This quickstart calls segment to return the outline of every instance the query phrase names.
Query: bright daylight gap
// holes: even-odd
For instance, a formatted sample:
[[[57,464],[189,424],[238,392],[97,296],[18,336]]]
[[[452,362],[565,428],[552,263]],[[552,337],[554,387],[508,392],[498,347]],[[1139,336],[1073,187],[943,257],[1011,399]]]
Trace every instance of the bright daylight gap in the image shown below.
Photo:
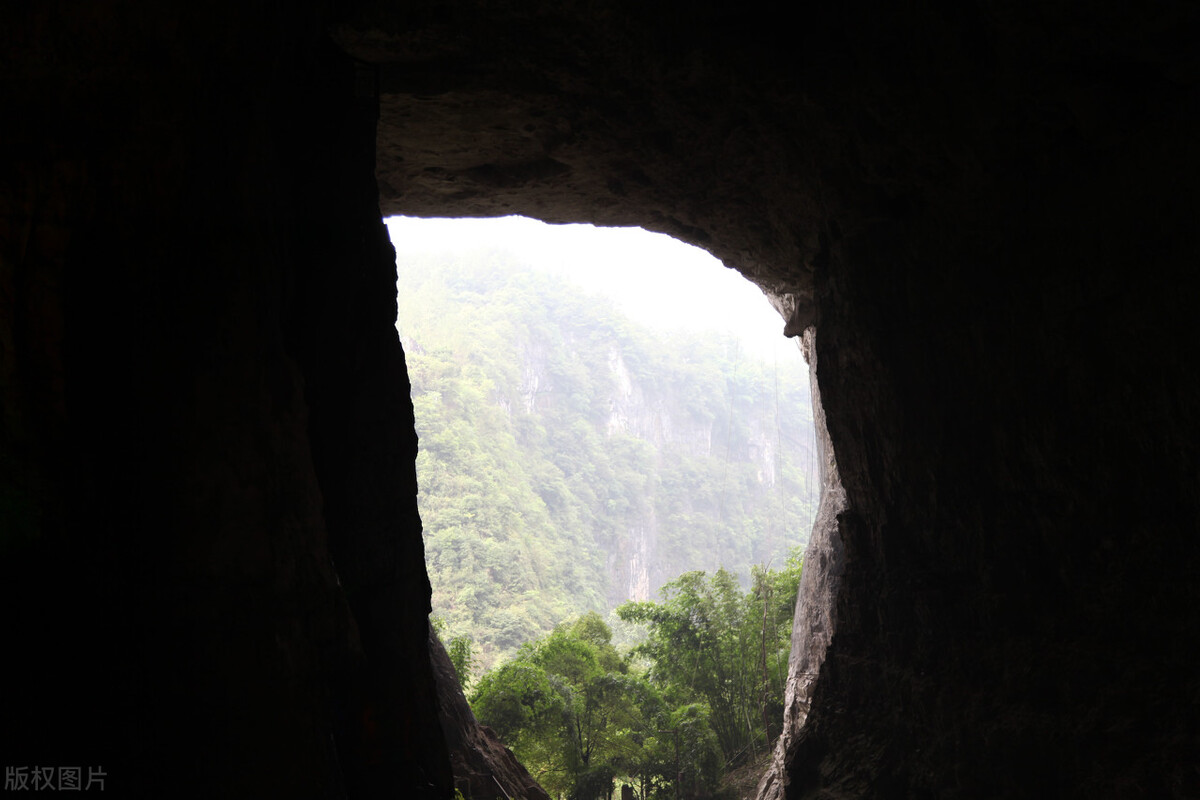
[[[435,626],[450,652],[477,717],[494,729],[552,795],[607,798],[622,784],[644,798],[706,793],[766,755],[780,728],[799,557],[815,516],[819,490],[808,373],[796,342],[782,337],[782,322],[759,289],[702,250],[642,229],[555,225],[511,217],[461,220],[393,218],[386,221],[397,253],[399,309],[397,327],[407,356],[419,440],[418,483]]]

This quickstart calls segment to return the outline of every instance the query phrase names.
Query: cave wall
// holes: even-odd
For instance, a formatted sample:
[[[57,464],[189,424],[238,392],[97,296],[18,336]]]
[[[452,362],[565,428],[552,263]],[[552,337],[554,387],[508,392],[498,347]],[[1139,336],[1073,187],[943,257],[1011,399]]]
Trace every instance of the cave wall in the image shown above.
[[[1186,797],[1200,791],[1196,752],[1196,440],[1197,339],[1188,321],[1196,291],[1196,154],[1189,144],[1198,121],[1194,52],[1174,37],[1194,28],[1193,16],[1138,16],[1113,6],[1076,16],[993,19],[969,41],[978,51],[914,90],[895,74],[845,95],[856,104],[912,103],[901,129],[920,146],[918,161],[884,214],[842,228],[817,279],[819,379],[849,509],[841,519],[846,574],[837,607],[838,628],[791,773],[796,786],[838,795]],[[932,90],[953,101],[936,116],[915,99]]]
[[[759,800],[779,800],[787,795],[791,770],[796,761],[812,702],[815,687],[838,624],[838,601],[845,564],[844,545],[839,527],[841,514],[846,511],[846,493],[841,483],[820,392],[815,328],[810,327],[802,334],[801,347],[808,364],[821,494],[808,545],[805,549],[803,567],[795,605],[781,735],[776,740],[771,760],[759,780],[756,796]]]
[[[383,3],[368,6],[335,34],[344,48],[381,66],[380,177],[384,210],[427,215],[524,213],[554,221],[636,222],[707,248],[764,288],[784,315],[789,336],[815,325],[821,390],[848,500],[838,530],[845,573],[836,601],[837,632],[786,769],[787,796],[1187,796],[1200,790],[1196,768],[1196,501],[1196,336],[1189,321],[1196,285],[1197,13],[1181,4],[1141,11],[1121,2],[1050,8],[841,5],[806,8],[799,22],[787,24],[762,7],[535,5],[522,11],[455,2],[403,12]]]
[[[54,2],[0,11],[0,98],[7,113],[0,145],[0,511],[3,515],[3,615],[13,673],[3,700],[5,757],[32,765],[105,765],[111,791],[156,796],[446,796],[452,784],[434,705],[425,623],[429,603],[415,506],[414,439],[402,353],[393,331],[392,257],[378,213],[489,215],[519,212],[549,220],[644,225],[705,247],[765,288],[793,336],[814,325],[821,398],[847,502],[834,533],[842,549],[833,638],[778,783],[787,797],[1197,796],[1198,503],[1196,290],[1198,181],[1197,12],[1187,4],[1079,6],[824,4],[785,19],[766,6],[714,3],[367,2],[270,7],[109,1],[81,6]]]
[[[288,14],[240,4],[112,3],[9,6],[0,14],[3,108],[0,239],[2,405],[3,617],[8,644],[1,752],[9,766],[104,768],[106,790],[119,796],[444,797],[451,781],[446,750],[440,738],[425,635],[428,598],[415,505],[415,440],[403,356],[395,336],[394,268],[372,176],[376,104],[373,80],[328,41],[326,11],[298,4]]]

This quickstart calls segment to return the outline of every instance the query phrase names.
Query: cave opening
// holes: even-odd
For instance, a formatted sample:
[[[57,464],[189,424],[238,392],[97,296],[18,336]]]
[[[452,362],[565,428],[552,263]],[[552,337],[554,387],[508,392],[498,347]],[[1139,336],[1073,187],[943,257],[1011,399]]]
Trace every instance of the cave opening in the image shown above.
[[[807,708],[811,687],[832,631],[832,602],[839,563],[832,527],[841,502],[821,410],[809,392],[816,373],[812,331],[793,341],[785,337],[778,307],[756,286],[701,249],[640,229],[547,224],[521,217],[466,219],[392,217],[386,220],[397,263],[397,330],[405,351],[418,440],[416,467],[426,566],[432,588],[432,621],[461,689],[486,709],[513,662],[527,662],[565,630],[572,636],[602,620],[605,639],[645,676],[654,673],[653,657],[630,652],[655,634],[627,608],[631,603],[680,602],[683,596],[741,598],[740,622],[724,624],[742,640],[742,695],[710,719],[729,770],[766,772],[771,753]],[[511,728],[502,737],[536,764],[548,745],[526,751]],[[801,577],[801,559],[814,557],[815,577]],[[501,719],[475,706],[485,724],[503,729]],[[803,625],[797,670],[792,628]],[[727,570],[738,587],[734,595],[720,581]],[[435,671],[446,681],[445,662],[435,654]],[[463,706],[465,700],[444,697],[443,704]],[[802,614],[797,594],[808,597]]]
[[[392,217],[386,220],[397,258],[398,330],[406,354],[418,434],[418,496],[436,622],[445,640],[470,641],[480,673],[510,658],[517,647],[588,611],[600,611],[625,645],[635,633],[612,613],[621,602],[656,600],[663,585],[687,571],[729,569],[747,589],[754,565],[777,569],[802,553],[818,509],[821,470],[803,349],[781,335],[782,322],[758,288],[699,248],[640,229],[547,224],[523,217],[468,219]]]

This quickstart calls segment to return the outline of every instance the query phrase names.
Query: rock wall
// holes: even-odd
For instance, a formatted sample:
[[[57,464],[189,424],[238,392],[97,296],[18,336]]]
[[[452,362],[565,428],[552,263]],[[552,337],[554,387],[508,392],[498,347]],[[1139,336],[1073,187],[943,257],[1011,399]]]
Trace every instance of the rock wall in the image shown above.
[[[801,346],[809,365],[821,491],[819,506],[805,555],[794,618],[782,733],[777,740],[772,760],[758,787],[757,797],[761,800],[777,800],[788,796],[789,768],[797,757],[817,680],[837,626],[836,612],[844,568],[844,549],[838,525],[840,515],[847,510],[846,494],[840,480],[819,387],[815,329],[810,328],[802,334]]]
[[[428,599],[415,506],[414,439],[403,357],[394,333],[394,271],[372,176],[376,102],[371,77],[330,44],[318,9],[300,3],[284,18],[247,5],[49,4],[0,11],[0,96],[6,119],[0,150],[0,320],[4,382],[0,433],[3,629],[12,636],[2,708],[5,766],[102,768],[115,796],[240,797],[445,796],[451,781],[446,750],[440,739],[424,632]]]
[[[1194,326],[1200,181],[1197,10],[1186,3],[1061,5],[826,3],[786,11],[745,3],[358,2],[275,6],[112,1],[7,5],[0,14],[0,305],[0,510],[3,514],[3,622],[11,642],[3,751],[15,764],[105,766],[112,792],[150,796],[447,796],[452,783],[433,703],[403,357],[391,326],[390,256],[378,214],[528,214],[550,220],[643,225],[706,247],[776,296],[793,336],[815,324],[821,394],[848,509],[837,517],[844,566],[833,609],[837,624],[786,767],[788,797],[1197,797],[1200,463],[1197,455],[1200,345]]]

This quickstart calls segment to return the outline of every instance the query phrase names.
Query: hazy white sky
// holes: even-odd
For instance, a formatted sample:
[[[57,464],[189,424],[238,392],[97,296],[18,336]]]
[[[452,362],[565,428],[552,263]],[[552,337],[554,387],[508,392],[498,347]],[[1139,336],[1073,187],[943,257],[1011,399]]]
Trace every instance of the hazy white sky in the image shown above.
[[[796,341],[782,337],[783,321],[758,288],[705,251],[661,234],[647,232],[639,228],[599,228],[589,225],[551,225],[521,217],[486,219],[425,219],[393,217],[386,220],[398,260],[411,253],[503,248],[534,269],[558,275],[586,289],[609,297],[635,320],[659,329],[721,330],[737,335],[746,349],[768,360],[801,359]]]

